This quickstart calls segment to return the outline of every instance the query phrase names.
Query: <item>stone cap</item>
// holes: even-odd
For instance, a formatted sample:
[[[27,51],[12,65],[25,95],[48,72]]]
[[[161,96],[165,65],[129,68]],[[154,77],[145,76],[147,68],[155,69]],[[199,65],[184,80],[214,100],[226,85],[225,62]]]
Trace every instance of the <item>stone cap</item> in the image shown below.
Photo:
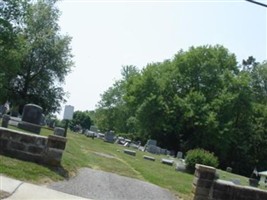
[[[21,134],[30,136],[34,135],[31,133],[29,133],[21,131],[11,129],[2,127],[0,127],[0,132],[2,130],[7,132],[11,132],[15,134]],[[36,136],[34,137],[43,138],[48,138],[46,136],[38,135],[34,134]]]
[[[198,164],[196,164],[195,167],[197,170],[209,172],[214,173],[216,173],[216,168],[204,165]]]

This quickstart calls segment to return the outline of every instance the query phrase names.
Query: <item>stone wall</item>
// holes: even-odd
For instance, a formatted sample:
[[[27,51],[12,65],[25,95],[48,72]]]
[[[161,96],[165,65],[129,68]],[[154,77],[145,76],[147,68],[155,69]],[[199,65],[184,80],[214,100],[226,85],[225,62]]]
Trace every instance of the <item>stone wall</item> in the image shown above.
[[[225,181],[216,179],[216,168],[196,164],[195,177],[193,182],[193,186],[194,200],[260,200],[267,199],[267,191],[261,190],[256,188],[245,186],[236,185],[229,181]]]
[[[39,135],[22,132],[0,127],[0,154],[9,156],[20,159],[34,162],[54,166],[60,166],[62,156],[66,145],[67,139],[63,137],[53,135],[49,135],[48,137]]]

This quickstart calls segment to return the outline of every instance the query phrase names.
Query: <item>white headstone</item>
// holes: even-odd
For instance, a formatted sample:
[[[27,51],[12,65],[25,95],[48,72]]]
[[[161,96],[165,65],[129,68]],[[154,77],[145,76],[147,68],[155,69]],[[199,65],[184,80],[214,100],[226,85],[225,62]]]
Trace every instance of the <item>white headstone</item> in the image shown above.
[[[72,120],[74,111],[74,106],[68,105],[66,105],[64,111],[63,119],[70,120]]]

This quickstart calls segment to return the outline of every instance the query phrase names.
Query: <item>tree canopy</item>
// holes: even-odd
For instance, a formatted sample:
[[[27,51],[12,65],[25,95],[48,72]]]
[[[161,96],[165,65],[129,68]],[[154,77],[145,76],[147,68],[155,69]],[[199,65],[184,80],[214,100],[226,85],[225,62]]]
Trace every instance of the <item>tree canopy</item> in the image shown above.
[[[92,122],[91,117],[90,119],[90,114],[92,114],[88,111],[75,111],[73,115],[73,118],[70,122],[70,129],[76,131],[74,130],[78,128],[76,127],[80,127],[77,129],[81,129],[83,130],[87,129],[89,130],[91,126]]]
[[[214,152],[220,161],[220,167],[225,168],[229,166],[239,173],[248,175],[256,165],[259,169],[267,164],[263,159],[266,154],[262,148],[267,148],[266,118],[267,112],[266,102],[267,88],[267,63],[257,63],[253,57],[248,58],[241,65],[237,63],[235,55],[222,46],[216,45],[214,46],[206,46],[192,47],[187,51],[180,50],[172,59],[157,63],[148,64],[141,72],[137,70],[129,76],[124,76],[104,93],[95,114],[95,123],[102,129],[111,129],[121,133],[129,133],[144,142],[148,139],[156,139],[160,147],[178,151],[186,151],[196,148],[202,148]]]
[[[72,56],[70,46],[71,39],[69,36],[60,34],[60,29],[57,23],[60,13],[56,6],[56,1],[42,0],[31,2],[21,0],[17,1],[11,0],[5,0],[1,5],[1,9],[0,20],[0,29],[4,30],[0,36],[0,46],[1,55],[6,55],[0,60],[0,64],[4,78],[0,79],[2,84],[1,97],[1,101],[9,100],[14,107],[18,107],[21,112],[24,105],[28,103],[34,103],[42,106],[46,114],[59,111],[61,102],[65,101],[65,93],[60,84],[64,82],[65,77],[70,71],[73,64],[71,60]],[[4,35],[11,35],[9,38]]]

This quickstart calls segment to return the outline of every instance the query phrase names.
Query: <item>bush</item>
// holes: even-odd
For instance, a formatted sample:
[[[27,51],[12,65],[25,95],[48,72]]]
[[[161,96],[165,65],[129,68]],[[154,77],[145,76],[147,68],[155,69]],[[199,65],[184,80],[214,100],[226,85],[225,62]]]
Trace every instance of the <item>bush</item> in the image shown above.
[[[194,150],[189,150],[186,154],[185,162],[186,164],[186,168],[189,172],[193,173],[195,170],[195,165],[197,164],[201,164],[213,167],[218,167],[219,163],[218,159],[214,154],[207,151],[203,149],[192,149]]]

